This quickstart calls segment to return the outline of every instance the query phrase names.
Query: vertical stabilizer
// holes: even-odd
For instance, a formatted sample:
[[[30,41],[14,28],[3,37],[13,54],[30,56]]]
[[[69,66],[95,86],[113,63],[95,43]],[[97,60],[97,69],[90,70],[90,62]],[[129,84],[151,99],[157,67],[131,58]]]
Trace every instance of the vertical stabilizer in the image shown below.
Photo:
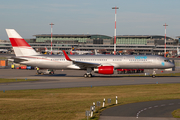
[[[26,56],[39,55],[24,39],[13,29],[6,29],[6,31],[10,41],[11,41],[11,44],[14,50],[16,56]]]

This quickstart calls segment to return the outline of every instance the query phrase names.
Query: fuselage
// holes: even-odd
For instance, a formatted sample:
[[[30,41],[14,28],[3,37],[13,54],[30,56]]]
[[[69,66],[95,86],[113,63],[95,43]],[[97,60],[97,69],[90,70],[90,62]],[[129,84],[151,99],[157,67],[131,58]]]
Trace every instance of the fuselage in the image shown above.
[[[112,66],[114,66],[114,69],[123,68],[131,69],[135,68],[148,69],[161,69],[170,68],[174,67],[174,64],[168,60],[168,59],[161,56],[147,55],[69,55],[69,58],[75,61],[79,61],[83,63],[97,63],[101,65]],[[26,56],[20,57],[18,58],[25,59],[28,61],[23,61],[19,63],[24,64],[32,66],[41,68],[54,69],[87,69],[82,66],[78,66],[72,63],[74,62],[70,61],[67,61],[64,55],[37,55],[33,56]]]

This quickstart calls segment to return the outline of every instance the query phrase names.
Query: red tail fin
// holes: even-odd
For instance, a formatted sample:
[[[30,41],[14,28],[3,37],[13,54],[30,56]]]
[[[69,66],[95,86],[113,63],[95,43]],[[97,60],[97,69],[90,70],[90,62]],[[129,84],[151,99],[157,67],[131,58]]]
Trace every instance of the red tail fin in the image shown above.
[[[11,42],[13,48],[15,52],[16,56],[25,56],[38,55],[38,54],[25,40],[13,29],[6,29],[6,31]]]
[[[66,59],[66,60],[71,61],[72,61],[69,57],[65,51],[64,49],[63,51],[64,55]]]

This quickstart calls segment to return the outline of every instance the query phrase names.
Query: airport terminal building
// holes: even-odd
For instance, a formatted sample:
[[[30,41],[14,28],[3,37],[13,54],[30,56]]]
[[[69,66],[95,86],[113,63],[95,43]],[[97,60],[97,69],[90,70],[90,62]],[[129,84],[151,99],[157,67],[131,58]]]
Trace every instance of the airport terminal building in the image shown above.
[[[90,50],[92,51],[101,49],[105,50],[109,52],[113,52],[114,50],[114,38],[110,36],[105,35],[93,34],[66,34],[54,34],[52,40],[53,38],[53,47],[54,49],[65,50],[69,50],[73,47],[72,46],[76,49],[81,50]],[[165,36],[155,35],[117,35],[116,38],[116,44],[117,52],[121,53],[125,53],[132,52],[135,54],[153,54],[161,54],[164,52]],[[37,43],[38,43],[49,48],[50,48],[51,39],[51,35],[49,34],[41,34],[39,35],[34,35],[36,38],[36,42],[32,43],[34,47]],[[180,43],[178,39],[174,39],[169,37],[166,37],[166,43],[167,51],[172,53],[173,51],[177,50],[177,46],[178,48]]]
[[[54,50],[71,50],[72,46],[76,49],[81,50],[89,50],[94,51],[95,49],[98,50],[102,50],[113,53],[114,49],[114,38],[110,36],[97,34],[53,34],[52,41]],[[131,53],[136,54],[151,54],[162,55],[164,52],[165,36],[155,35],[117,35],[116,38],[116,51],[119,53],[123,53],[127,54]],[[46,46],[49,50],[51,46],[51,34],[40,34],[36,35],[32,35],[35,36],[35,39],[25,39],[30,45],[38,51],[39,51],[43,50]],[[179,47],[180,41],[180,35],[177,40],[170,37],[166,37],[166,44],[167,52],[171,53],[171,54],[175,53],[175,50],[177,53],[177,47]],[[10,43],[6,43],[4,44],[0,44],[1,49],[2,48],[11,48],[11,47]]]

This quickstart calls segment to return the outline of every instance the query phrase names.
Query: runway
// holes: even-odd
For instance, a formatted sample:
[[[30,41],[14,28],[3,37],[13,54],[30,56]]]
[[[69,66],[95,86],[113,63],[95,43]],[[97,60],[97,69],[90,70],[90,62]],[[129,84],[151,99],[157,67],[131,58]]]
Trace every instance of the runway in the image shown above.
[[[91,78],[87,78],[81,77],[85,72],[86,71],[72,71],[68,70],[64,71],[56,71],[55,75],[35,75],[36,71],[34,70],[23,70],[1,69],[1,73],[0,74],[1,78],[23,79],[40,79],[39,81],[29,82],[23,82],[5,83],[1,83],[0,86],[0,90],[15,90],[34,89],[43,89],[62,88],[80,87],[107,86],[126,85],[148,84],[154,84],[173,83],[180,83],[180,77],[166,77],[168,76],[162,77],[158,77],[154,78],[150,77],[131,77],[117,76],[117,74],[113,75],[106,76],[104,75],[92,74],[95,76]],[[56,74],[58,73],[60,73],[60,74]]]

